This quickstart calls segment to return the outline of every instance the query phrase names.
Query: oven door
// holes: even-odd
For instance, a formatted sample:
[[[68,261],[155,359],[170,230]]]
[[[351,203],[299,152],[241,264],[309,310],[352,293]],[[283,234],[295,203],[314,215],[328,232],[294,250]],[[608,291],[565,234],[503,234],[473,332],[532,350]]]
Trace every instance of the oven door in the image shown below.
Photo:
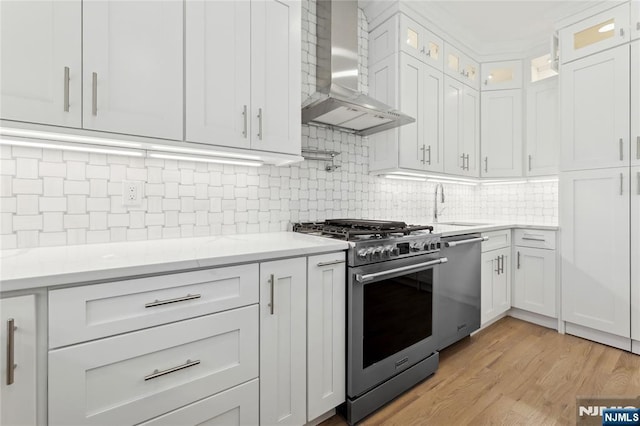
[[[424,359],[435,352],[437,346],[436,327],[434,322],[437,317],[434,290],[438,277],[438,265],[448,260],[436,254],[395,260],[349,269],[348,302],[348,344],[347,357],[348,367],[347,388],[348,396],[354,398]]]

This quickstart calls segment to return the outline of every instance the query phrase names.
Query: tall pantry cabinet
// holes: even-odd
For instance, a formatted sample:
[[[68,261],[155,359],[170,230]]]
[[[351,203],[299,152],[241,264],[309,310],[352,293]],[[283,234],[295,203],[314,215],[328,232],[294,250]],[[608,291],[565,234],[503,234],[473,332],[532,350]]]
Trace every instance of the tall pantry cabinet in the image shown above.
[[[640,289],[638,233],[639,222],[638,163],[640,136],[639,82],[640,70],[637,66],[640,42],[630,42],[630,3],[625,3],[559,30],[561,53],[560,86],[562,112],[562,136],[560,188],[560,211],[562,270],[562,316],[568,333],[640,353]],[[594,241],[597,226],[605,227]]]

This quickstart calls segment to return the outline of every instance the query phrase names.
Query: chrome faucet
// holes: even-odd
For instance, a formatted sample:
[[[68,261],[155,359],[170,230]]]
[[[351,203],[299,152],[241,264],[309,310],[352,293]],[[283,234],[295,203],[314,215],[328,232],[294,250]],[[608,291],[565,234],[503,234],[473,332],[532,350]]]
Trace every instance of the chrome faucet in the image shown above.
[[[433,219],[434,223],[438,223],[438,189],[440,189],[441,197],[441,203],[445,202],[444,188],[442,184],[443,183],[440,183],[436,185],[435,189],[434,198]]]

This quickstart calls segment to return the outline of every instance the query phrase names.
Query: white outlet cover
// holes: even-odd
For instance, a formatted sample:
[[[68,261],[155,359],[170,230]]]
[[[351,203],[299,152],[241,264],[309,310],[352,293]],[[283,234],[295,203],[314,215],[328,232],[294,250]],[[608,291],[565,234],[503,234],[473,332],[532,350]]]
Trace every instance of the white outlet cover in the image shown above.
[[[122,181],[122,206],[131,206],[136,207],[142,205],[142,194],[143,182],[139,181]]]

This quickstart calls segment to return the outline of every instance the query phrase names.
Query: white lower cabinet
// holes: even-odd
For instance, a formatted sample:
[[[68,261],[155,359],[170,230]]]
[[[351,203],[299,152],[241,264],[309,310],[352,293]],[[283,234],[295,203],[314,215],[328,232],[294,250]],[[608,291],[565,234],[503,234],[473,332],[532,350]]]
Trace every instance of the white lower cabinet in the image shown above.
[[[37,409],[36,358],[37,353],[36,344],[36,328],[35,295],[19,296],[0,300],[0,318],[2,322],[2,331],[0,335],[0,344],[2,348],[0,352],[1,373],[0,396],[0,424],[9,426],[20,425],[35,425]],[[6,358],[12,357],[13,361]],[[10,365],[11,370],[6,369]]]
[[[515,251],[515,266],[513,286],[513,307],[551,317],[556,317],[556,251],[536,248],[516,246]]]
[[[258,377],[258,306],[254,305],[232,310],[54,350],[49,352],[49,425],[65,425],[132,424],[142,422],[252,379]]]
[[[346,317],[345,252],[335,253],[308,257],[307,326],[307,362],[308,376],[307,393],[307,421],[312,421],[345,401],[346,380],[345,361],[346,347]]]
[[[638,343],[634,343],[634,352],[640,353],[640,166],[631,168],[631,299],[631,338]]]
[[[511,308],[511,269],[510,265],[511,249],[510,247],[503,248],[482,253],[481,260],[481,325],[485,325]]]
[[[306,265],[306,258],[295,258],[283,260],[261,263],[260,270],[260,425],[303,425],[307,416],[306,403],[307,382],[306,377],[306,337],[306,302],[307,298]]]
[[[258,410],[259,400],[259,387],[258,378],[251,381],[179,409],[140,424],[140,426],[165,426],[188,425],[227,426],[233,425],[252,426],[259,424],[259,414]]]

